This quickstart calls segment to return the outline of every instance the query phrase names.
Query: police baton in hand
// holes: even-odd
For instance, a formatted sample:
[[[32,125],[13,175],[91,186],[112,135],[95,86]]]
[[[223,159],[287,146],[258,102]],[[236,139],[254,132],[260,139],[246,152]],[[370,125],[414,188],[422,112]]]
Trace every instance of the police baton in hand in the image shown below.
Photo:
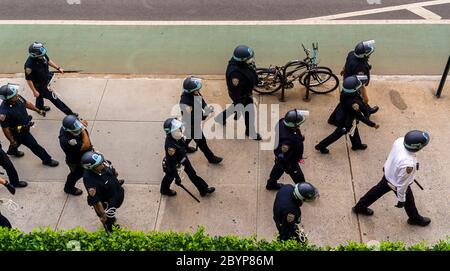
[[[421,190],[425,190],[424,189],[419,182],[415,179],[414,180],[414,181],[418,186]]]
[[[193,198],[199,203],[200,203],[199,199],[194,196],[182,183],[181,185],[181,181],[180,183],[175,183],[184,190]]]

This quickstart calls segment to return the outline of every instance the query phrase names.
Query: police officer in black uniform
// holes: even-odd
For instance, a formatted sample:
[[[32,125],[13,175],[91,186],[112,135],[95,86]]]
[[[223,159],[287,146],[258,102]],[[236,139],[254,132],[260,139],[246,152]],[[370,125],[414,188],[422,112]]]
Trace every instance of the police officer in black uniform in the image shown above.
[[[178,169],[183,166],[185,171],[189,178],[199,191],[202,197],[215,191],[215,187],[208,187],[208,184],[200,177],[197,174],[186,155],[186,144],[182,130],[183,126],[182,122],[174,118],[169,118],[164,122],[163,127],[166,134],[165,145],[165,157],[163,160],[163,170],[165,174],[161,184],[160,191],[161,194],[169,196],[175,196],[177,193],[169,188],[174,179],[177,185],[181,184],[181,178],[178,173]]]
[[[68,165],[70,172],[67,177],[64,189],[65,192],[76,196],[82,194],[82,190],[75,187],[76,182],[83,177],[84,168],[81,164],[81,158],[84,153],[93,149],[88,132],[86,128],[88,124],[86,120],[80,120],[74,115],[68,115],[63,119],[59,137],[60,146],[66,155],[66,164]]]
[[[35,124],[31,121],[32,116],[28,115],[27,109],[30,109],[38,113],[43,116],[45,116],[45,111],[39,109],[19,95],[18,94],[19,86],[14,84],[8,84],[0,87],[0,97],[3,101],[0,106],[0,120],[3,131],[6,137],[10,142],[10,146],[7,153],[17,157],[21,157],[25,154],[17,149],[21,143],[26,146],[37,156],[41,159],[43,164],[52,167],[56,167],[59,163],[51,158],[44,148],[40,146],[30,132],[30,128]]]
[[[368,105],[369,100],[366,87],[365,87],[369,85],[370,79],[370,71],[372,67],[368,62],[370,55],[375,51],[375,45],[373,40],[371,41],[367,41],[359,42],[355,47],[355,49],[349,52],[343,69],[341,73],[344,79],[350,76],[357,75],[363,75],[367,76],[367,80],[361,88],[360,90],[361,98],[363,102],[363,107],[361,107],[361,111],[368,117],[372,114],[376,113],[379,109],[378,105],[373,107],[373,108]],[[335,115],[338,108],[340,105],[339,103],[338,105],[329,118],[328,122],[335,125]]]
[[[7,188],[10,193],[14,195],[15,193],[15,188],[11,183],[4,179],[0,177],[0,184],[4,185]],[[0,214],[0,227],[5,227],[10,228],[12,227],[11,224],[8,219],[1,214],[1,211]]]
[[[112,232],[113,228],[113,225],[117,225],[115,216],[117,209],[123,204],[125,192],[122,186],[125,180],[118,180],[118,173],[112,165],[110,161],[105,160],[103,154],[93,151],[86,151],[81,158],[81,163],[84,168],[83,181],[88,194],[87,199],[89,206],[93,206],[104,227],[107,232]]]
[[[279,190],[283,185],[276,182],[285,172],[290,175],[294,182],[295,183],[304,182],[305,180],[303,173],[299,165],[300,160],[303,158],[304,144],[303,146],[304,137],[301,133],[299,126],[305,121],[305,117],[300,110],[294,109],[287,112],[284,118],[281,118],[277,124],[276,135],[276,144],[274,152],[275,156],[275,164],[270,174],[270,177],[266,185],[267,190]]]
[[[341,137],[347,133],[349,133],[352,144],[352,150],[363,150],[367,148],[367,144],[362,144],[357,127],[358,122],[361,121],[367,125],[376,129],[378,129],[379,125],[373,122],[366,116],[362,113],[361,108],[364,106],[362,100],[358,97],[361,95],[357,92],[361,87],[363,83],[357,76],[351,76],[344,79],[340,100],[341,105],[336,112],[336,125],[337,127],[334,132],[314,147],[314,148],[324,154],[329,153],[327,147],[336,141]]]
[[[50,107],[44,105],[44,98],[52,102],[60,110],[67,115],[72,115],[75,113],[61,101],[55,94],[55,93],[48,89],[48,85],[50,82],[53,75],[49,70],[49,65],[64,74],[64,70],[58,66],[48,57],[47,52],[41,42],[35,42],[29,46],[29,56],[24,66],[25,72],[25,78],[34,95],[36,98],[36,107],[45,111],[49,111]]]
[[[224,159],[214,155],[208,146],[206,139],[202,131],[201,125],[201,121],[206,119],[209,114],[213,112],[213,108],[208,106],[200,93],[202,86],[201,80],[199,78],[191,77],[187,77],[183,83],[183,92],[180,99],[180,106],[182,115],[182,119],[185,124],[186,130],[185,134],[186,136],[186,149],[188,153],[196,151],[198,149],[188,146],[193,139],[197,145],[204,154],[208,161],[213,164],[218,164]]]
[[[233,106],[228,108],[219,115],[215,117],[216,122],[226,125],[226,120],[230,115],[235,114],[235,119],[237,119],[243,112],[245,116],[246,135],[256,140],[262,140],[261,136],[256,131],[254,120],[250,120],[250,116],[252,115],[256,118],[252,94],[254,88],[258,81],[258,75],[257,77],[254,61],[254,53],[252,49],[244,45],[238,45],[235,49],[232,57],[229,62],[226,72],[226,81],[229,95],[233,102]]]
[[[273,210],[273,217],[276,226],[279,232],[279,239],[283,241],[293,238],[300,242],[298,232],[298,225],[301,221],[301,212],[300,208],[304,202],[310,202],[315,200],[319,195],[318,190],[311,184],[307,182],[296,183],[295,186],[289,184],[283,185],[277,193],[274,203]]]

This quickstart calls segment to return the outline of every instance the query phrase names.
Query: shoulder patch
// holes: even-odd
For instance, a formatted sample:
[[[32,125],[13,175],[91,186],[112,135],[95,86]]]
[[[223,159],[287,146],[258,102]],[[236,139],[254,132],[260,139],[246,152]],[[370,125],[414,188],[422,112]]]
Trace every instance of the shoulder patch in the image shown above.
[[[89,187],[88,192],[91,197],[94,197],[96,194],[96,188],[90,188]]]
[[[412,167],[407,167],[406,170],[407,173],[410,174],[412,173],[414,168]]]
[[[231,82],[232,81],[233,86],[237,86],[239,83],[240,82],[238,78],[232,78]]]
[[[70,139],[68,142],[69,145],[73,146],[77,145],[77,140],[75,139]]]
[[[289,149],[290,147],[288,145],[284,145],[284,143],[281,147],[281,151],[284,153],[286,153]]]
[[[31,68],[25,68],[25,72],[27,75],[31,74],[32,70]]]
[[[288,213],[287,218],[286,219],[288,223],[292,223],[295,219],[295,215],[291,213]]]
[[[0,114],[0,122],[2,122],[6,119],[6,115],[4,114]]]
[[[167,151],[169,155],[169,156],[173,156],[176,152],[176,149],[171,147],[169,147]]]
[[[352,107],[355,111],[359,111],[360,110],[359,105],[360,104],[355,103],[351,105],[353,106]]]

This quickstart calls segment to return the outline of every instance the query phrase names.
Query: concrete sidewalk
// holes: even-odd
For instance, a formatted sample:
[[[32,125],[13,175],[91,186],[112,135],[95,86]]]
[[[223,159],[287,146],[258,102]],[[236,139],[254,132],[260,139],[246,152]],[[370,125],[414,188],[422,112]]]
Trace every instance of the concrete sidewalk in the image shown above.
[[[343,138],[330,147],[331,155],[322,155],[314,150],[314,145],[334,130],[326,121],[338,101],[338,90],[328,95],[313,95],[310,103],[303,102],[304,89],[297,86],[287,92],[287,102],[279,104],[281,116],[294,107],[310,111],[310,116],[301,129],[306,138],[305,145],[306,164],[302,166],[307,179],[317,186],[322,196],[316,203],[303,205],[302,221],[312,243],[320,245],[337,245],[350,240],[366,242],[375,239],[412,243],[424,241],[433,243],[450,235],[450,183],[450,156],[447,149],[450,144],[448,116],[450,112],[450,91],[449,83],[438,101],[433,95],[439,81],[385,80],[373,80],[370,87],[371,105],[379,104],[381,109],[372,119],[382,126],[377,130],[360,124],[361,138],[370,147],[365,151],[353,152]],[[272,219],[272,208],[275,192],[265,191],[265,184],[273,164],[273,152],[260,150],[260,143],[250,140],[213,140],[209,143],[213,152],[225,158],[221,165],[209,165],[200,151],[189,156],[199,175],[217,189],[215,193],[197,203],[177,187],[178,196],[172,198],[162,197],[158,190],[163,176],[161,165],[164,137],[162,122],[168,117],[173,106],[178,103],[183,78],[134,78],[65,76],[56,81],[53,87],[70,107],[88,121],[93,145],[111,160],[125,180],[126,198],[118,213],[119,223],[125,227],[138,230],[193,230],[203,224],[210,235],[236,234],[242,237],[256,234],[258,238],[272,239],[277,231]],[[21,208],[13,214],[2,205],[1,211],[17,228],[28,231],[40,226],[63,229],[79,226],[94,231],[102,225],[86,201],[86,190],[81,197],[68,196],[62,191],[68,170],[57,139],[63,114],[47,102],[52,108],[45,119],[33,113],[36,124],[32,132],[43,147],[62,164],[56,168],[46,168],[25,146],[20,148],[26,155],[22,158],[11,158],[22,180],[29,181],[29,187],[18,190],[13,199]],[[382,167],[394,140],[411,129],[424,129],[431,133],[431,144],[418,154],[421,165],[418,178],[425,191],[412,186],[420,213],[433,219],[430,226],[423,228],[407,225],[405,211],[395,208],[396,196],[388,194],[372,206],[376,214],[370,218],[351,214],[351,208],[360,197],[382,177]],[[208,102],[224,105],[229,102],[225,82],[217,79],[204,80],[203,94]],[[262,104],[278,103],[278,93],[271,96],[254,96]],[[0,83],[13,82],[25,85],[23,77],[0,79]],[[186,179],[183,183],[198,196],[197,189]],[[27,87],[20,95],[35,101]],[[0,137],[4,151],[9,145],[2,132]],[[0,189],[0,198],[12,198],[5,189]],[[289,176],[284,176],[279,182],[292,183]],[[81,180],[77,186],[84,190]]]

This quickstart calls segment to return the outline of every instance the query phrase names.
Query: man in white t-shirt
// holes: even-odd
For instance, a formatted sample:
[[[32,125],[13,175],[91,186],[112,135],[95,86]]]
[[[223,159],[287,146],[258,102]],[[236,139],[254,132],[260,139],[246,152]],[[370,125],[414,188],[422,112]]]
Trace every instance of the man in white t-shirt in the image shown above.
[[[355,213],[371,216],[369,215],[373,215],[373,210],[368,207],[385,194],[392,190],[396,194],[398,199],[397,208],[404,208],[409,218],[407,223],[414,225],[427,226],[432,220],[419,214],[415,205],[414,197],[410,186],[415,180],[416,175],[419,165],[415,154],[429,143],[430,137],[428,133],[422,131],[414,130],[409,132],[403,137],[398,138],[394,143],[390,153],[384,165],[384,175],[380,182],[368,191],[358,202],[352,209]]]

